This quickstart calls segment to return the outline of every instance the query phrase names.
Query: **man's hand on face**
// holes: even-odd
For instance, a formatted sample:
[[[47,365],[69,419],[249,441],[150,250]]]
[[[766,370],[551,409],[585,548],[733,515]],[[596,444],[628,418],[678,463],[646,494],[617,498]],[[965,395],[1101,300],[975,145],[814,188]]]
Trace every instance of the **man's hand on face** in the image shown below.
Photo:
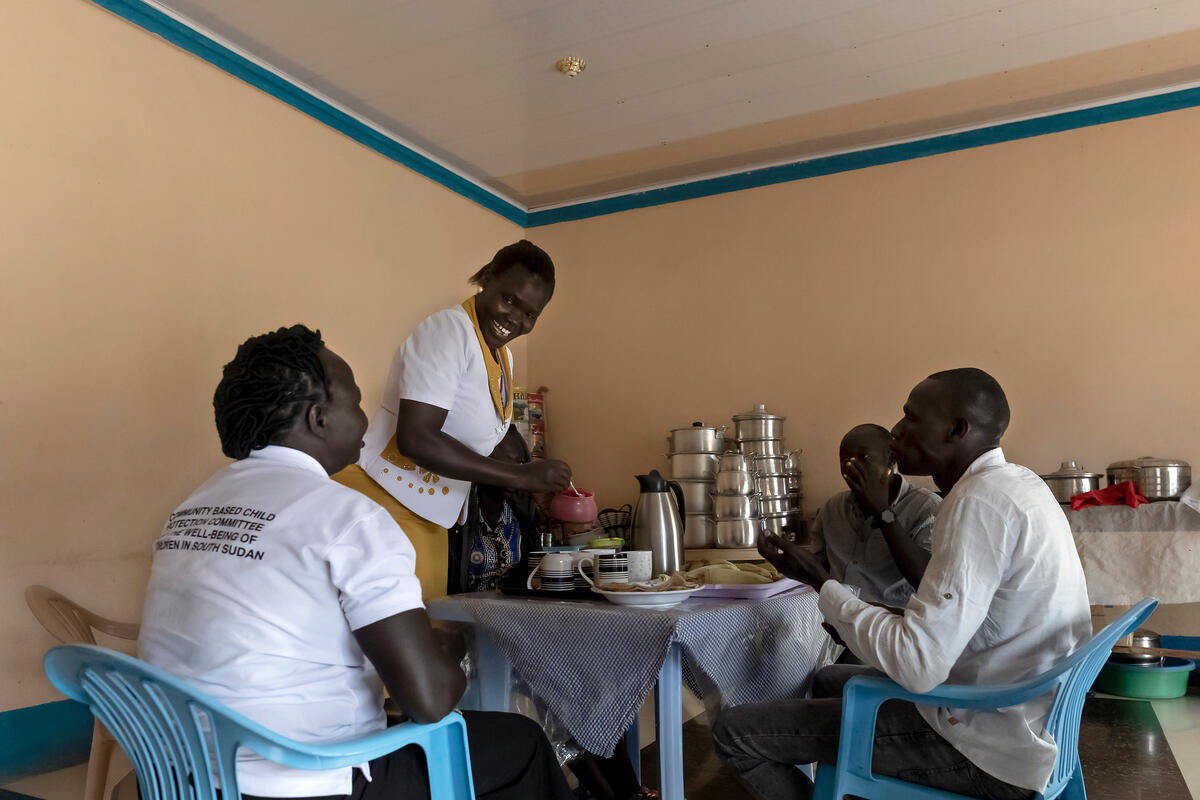
[[[854,496],[867,512],[876,516],[890,505],[890,487],[892,475],[888,464],[855,457],[842,462],[842,475]]]
[[[817,559],[809,552],[797,545],[780,537],[776,534],[763,530],[760,534],[758,549],[759,553],[779,570],[786,577],[808,584],[818,591],[830,577],[828,573]]]

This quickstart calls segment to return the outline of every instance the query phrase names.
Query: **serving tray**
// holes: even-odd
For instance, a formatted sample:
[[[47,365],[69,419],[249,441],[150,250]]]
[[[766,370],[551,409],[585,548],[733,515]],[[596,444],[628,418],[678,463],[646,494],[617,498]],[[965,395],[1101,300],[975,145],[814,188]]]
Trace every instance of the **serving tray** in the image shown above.
[[[706,584],[698,591],[694,593],[693,597],[726,598],[760,599],[772,596],[802,585],[800,582],[787,578],[782,578],[774,582],[762,584]]]

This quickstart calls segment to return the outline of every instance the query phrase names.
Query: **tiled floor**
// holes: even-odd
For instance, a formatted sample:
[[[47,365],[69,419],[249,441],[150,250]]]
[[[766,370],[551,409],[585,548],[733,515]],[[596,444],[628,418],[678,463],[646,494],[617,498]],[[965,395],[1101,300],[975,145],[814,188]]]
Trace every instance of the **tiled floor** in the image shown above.
[[[1089,800],[1129,800],[1136,797],[1157,800],[1200,800],[1200,689],[1193,687],[1188,697],[1171,700],[1146,701],[1095,696],[1086,703],[1080,735],[1080,753]],[[685,724],[684,738],[686,791],[688,800],[738,800],[749,797],[724,770],[713,752],[707,720],[703,714]],[[657,748],[653,745],[643,750],[643,776],[646,783],[654,786],[658,769]]]

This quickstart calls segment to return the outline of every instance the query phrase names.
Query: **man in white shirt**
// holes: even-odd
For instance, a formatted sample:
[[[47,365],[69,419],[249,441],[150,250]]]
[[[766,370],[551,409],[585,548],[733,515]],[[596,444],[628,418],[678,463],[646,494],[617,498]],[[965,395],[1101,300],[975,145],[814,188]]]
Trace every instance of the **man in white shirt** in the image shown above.
[[[139,655],[270,729],[297,740],[323,743],[384,730],[383,687],[410,719],[433,722],[452,710],[464,690],[461,639],[431,627],[414,571],[415,553],[406,535],[379,505],[328,477],[357,459],[367,424],[358,387],[346,362],[324,346],[319,334],[299,325],[248,339],[226,367],[213,401],[223,452],[236,460],[216,473],[173,513],[157,540],[139,640]],[[553,753],[538,726],[520,715],[466,713],[476,796],[507,800],[571,797]],[[412,746],[354,768],[319,771],[292,770],[243,750],[239,755],[238,775],[243,797],[429,798],[424,757]]]
[[[931,534],[940,498],[928,489],[912,486],[898,471],[895,457],[891,451],[891,433],[880,425],[864,424],[852,428],[842,439],[839,448],[839,460],[842,476],[850,490],[831,497],[818,512],[810,527],[807,548],[828,565],[832,578],[858,589],[861,600],[903,608],[919,584],[930,557]]]
[[[936,373],[914,388],[892,433],[901,472],[931,476],[945,495],[933,531],[932,556],[920,585],[901,614],[863,602],[830,575],[809,552],[776,536],[765,536],[759,550],[786,575],[816,587],[825,619],[867,667],[831,666],[817,675],[813,699],[733,707],[719,715],[713,733],[718,753],[756,798],[809,798],[813,786],[794,764],[836,761],[841,709],[840,688],[849,677],[874,667],[913,693],[927,692],[939,684],[992,685],[1024,681],[1050,668],[1091,638],[1090,615],[1083,574],[1065,516],[1044,482],[1028,469],[1006,462],[998,444],[1009,422],[1008,403],[998,383],[984,371],[968,368]],[[1031,797],[1046,785],[1056,757],[1056,745],[1043,728],[1051,698],[1047,696],[1015,707],[987,711],[939,708],[892,701],[881,706],[876,726],[873,767],[878,773],[966,795],[1001,800]]]

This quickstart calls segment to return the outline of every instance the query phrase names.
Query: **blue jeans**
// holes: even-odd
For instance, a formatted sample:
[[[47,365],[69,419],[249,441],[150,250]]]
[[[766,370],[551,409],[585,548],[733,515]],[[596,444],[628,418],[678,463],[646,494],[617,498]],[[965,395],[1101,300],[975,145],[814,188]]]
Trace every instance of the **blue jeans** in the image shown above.
[[[712,730],[717,755],[757,800],[809,800],[813,795],[813,783],[794,766],[816,762],[836,764],[841,718],[841,690],[848,679],[856,675],[884,677],[879,671],[862,666],[830,665],[814,676],[813,699],[785,700],[726,708],[718,716]],[[1036,793],[1005,783],[978,768],[928,725],[911,702],[887,701],[880,708],[876,726],[872,765],[875,773],[986,800],[1026,800]]]

